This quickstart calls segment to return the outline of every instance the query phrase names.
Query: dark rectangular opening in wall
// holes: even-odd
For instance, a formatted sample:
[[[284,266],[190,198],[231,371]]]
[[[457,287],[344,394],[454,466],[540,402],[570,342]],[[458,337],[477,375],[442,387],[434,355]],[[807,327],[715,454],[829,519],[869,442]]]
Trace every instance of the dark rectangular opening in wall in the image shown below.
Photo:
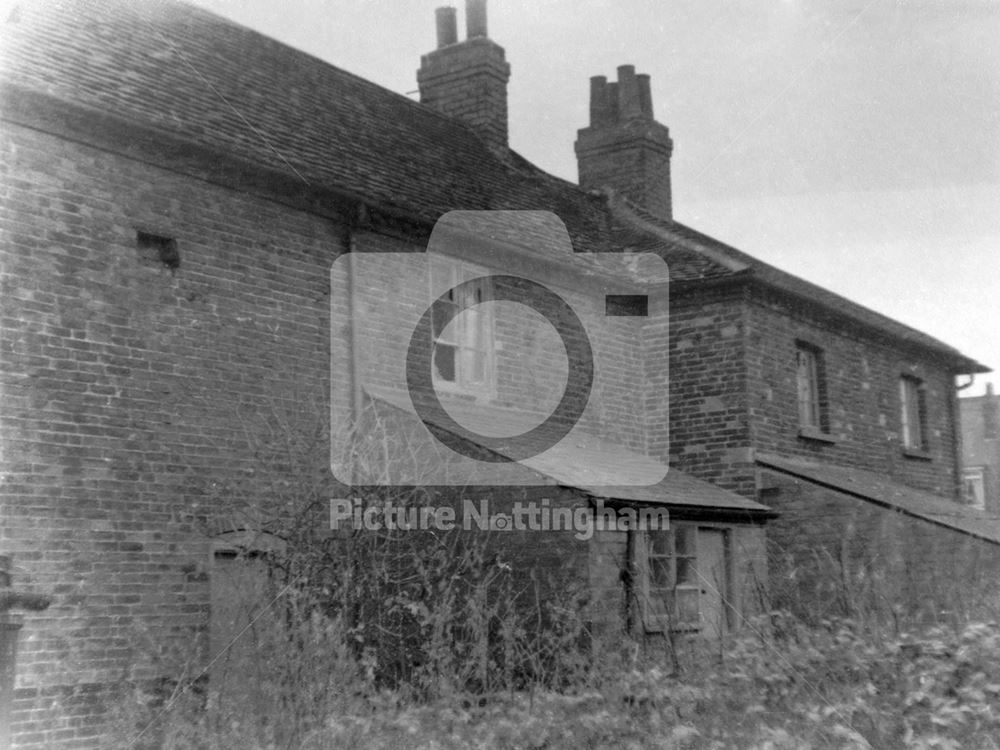
[[[176,239],[139,230],[137,230],[137,247],[139,251],[140,258],[148,264],[161,264],[166,267],[172,269],[178,268],[180,264],[180,256]]]
[[[606,316],[621,317],[648,317],[648,295],[620,295],[610,294],[605,296],[606,304]]]

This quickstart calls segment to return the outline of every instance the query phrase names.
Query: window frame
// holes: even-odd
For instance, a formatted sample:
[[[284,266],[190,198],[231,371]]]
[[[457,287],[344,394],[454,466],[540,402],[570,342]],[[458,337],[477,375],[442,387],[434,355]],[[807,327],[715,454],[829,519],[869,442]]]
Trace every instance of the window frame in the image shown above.
[[[798,433],[800,437],[828,442],[837,442],[830,433],[828,390],[824,351],[821,347],[803,340],[795,340],[796,358],[795,374]],[[806,359],[807,375],[803,379],[803,359]]]
[[[445,293],[467,280],[482,278],[482,283],[476,285],[473,291],[479,298],[474,306],[468,306],[439,332],[436,323],[432,317],[430,349],[432,380],[434,388],[442,392],[491,400],[496,394],[495,321],[490,306],[480,306],[494,298],[487,270],[458,260],[433,257],[430,264],[429,295],[432,304]],[[454,377],[450,379],[445,378],[438,366],[439,347],[446,347],[454,351],[452,364]],[[481,380],[470,372],[469,362],[478,354],[481,358]],[[443,272],[447,274],[446,287],[440,294],[435,292],[443,283],[435,284]],[[475,328],[469,326],[470,315],[477,321]],[[457,307],[463,303],[455,298],[451,303]],[[447,331],[450,335],[444,339]]]
[[[693,523],[670,524],[670,529],[636,530],[638,590],[643,627],[647,633],[668,632],[699,632],[703,626],[700,597],[701,587],[697,580],[697,547],[698,525]],[[669,585],[653,586],[657,570],[665,571]],[[694,603],[694,616],[681,617],[681,608],[689,609],[691,599]],[[683,538],[682,551],[678,552],[678,537]],[[658,548],[657,539],[667,543]],[[686,599],[689,604],[683,604],[682,599]]]
[[[900,412],[900,438],[904,451],[922,456],[928,453],[930,449],[927,401],[927,391],[924,381],[917,377],[909,374],[901,374],[899,380]]]

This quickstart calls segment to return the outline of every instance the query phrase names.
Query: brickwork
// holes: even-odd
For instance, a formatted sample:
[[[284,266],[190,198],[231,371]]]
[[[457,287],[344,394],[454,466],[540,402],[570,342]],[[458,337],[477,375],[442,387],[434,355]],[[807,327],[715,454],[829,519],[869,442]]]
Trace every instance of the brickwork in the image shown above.
[[[769,525],[770,588],[774,607],[786,607],[811,621],[863,612],[891,623],[901,615],[916,615],[928,621],[947,621],[966,615],[984,614],[981,608],[997,596],[996,583],[1000,568],[1000,548],[993,544],[872,504],[770,472],[763,473],[764,502],[781,514],[778,522]]]
[[[634,66],[626,65],[618,67],[618,81],[609,84],[603,75],[591,78],[590,125],[579,131],[575,149],[578,157],[579,183],[585,189],[611,188],[658,217],[668,219],[672,218],[672,192],[670,163],[673,147],[668,128],[654,120],[649,75],[636,75]]]
[[[677,297],[671,305],[671,401],[669,454],[672,465],[752,497],[756,490],[750,448],[886,472],[900,483],[957,498],[955,390],[948,369],[928,355],[909,350],[776,298],[759,293],[745,301],[741,291],[731,290],[708,295]],[[825,440],[800,437],[795,357],[800,341],[822,351],[829,435]],[[925,385],[928,444],[926,452],[903,451],[899,383],[902,375],[918,377]]]
[[[314,402],[314,422],[326,416],[330,343],[351,339],[349,287],[331,288],[330,264],[348,246],[346,224],[27,129],[11,126],[4,138],[3,353],[3,439],[9,468],[4,481],[2,543],[24,585],[54,596],[45,613],[27,615],[21,641],[14,725],[18,747],[101,747],[104,713],[113,699],[106,686],[159,676],[148,658],[154,651],[203,662],[207,645],[213,517],[219,503],[260,501],[274,477],[262,477],[262,457],[253,435],[274,409],[276,420]],[[612,319],[594,334],[593,345],[605,382],[584,422],[640,451],[646,446],[644,378],[665,374],[667,349],[653,337],[627,333],[634,321]],[[505,535],[503,555],[527,581],[543,580],[567,593],[585,589],[591,577],[607,581],[602,596],[612,596],[619,565],[600,571],[589,558],[589,543],[562,532]],[[359,301],[365,314],[353,334],[367,347],[361,375],[367,384],[386,374],[377,356],[402,331],[388,301],[402,297],[408,281],[387,273]],[[520,312],[498,334],[511,357],[552,349],[556,341],[531,338],[539,323]],[[499,394],[501,403],[523,405],[526,394],[542,399],[560,380],[547,371],[527,372],[535,380],[501,379],[516,392]],[[421,245],[369,231],[354,233],[355,248],[370,252],[421,250]],[[350,419],[354,372],[333,380],[334,431]],[[558,287],[576,305],[600,308],[604,297]],[[584,503],[579,495],[547,487],[538,491],[560,502]],[[330,328],[330,295],[338,326]]]
[[[659,450],[668,453],[671,466],[752,498],[756,493],[751,454],[751,432],[746,403],[746,374],[745,305],[738,290],[721,290],[716,292],[673,298],[671,305],[670,334],[670,426],[669,445],[653,443]]]
[[[73,686],[146,678],[141,651],[151,646],[187,653],[197,662],[207,621],[209,548],[203,530],[213,486],[254,471],[255,461],[246,442],[244,414],[266,411],[268,404],[309,394],[322,402],[328,369],[328,266],[339,249],[340,232],[330,221],[11,125],[3,130],[3,391],[2,438],[5,454],[0,541],[24,587],[53,595],[53,604],[46,612],[26,615],[21,637],[14,731],[21,734],[17,747],[100,747],[84,698],[71,710],[51,696],[74,695]],[[173,270],[137,244],[137,230],[175,239],[181,262]]]
[[[422,56],[420,69],[417,74],[421,102],[435,108],[446,115],[460,119],[473,126],[482,137],[494,146],[506,147],[508,132],[506,87],[511,72],[503,48],[487,38],[478,37],[444,47]]]
[[[767,527],[772,594],[763,598],[812,618],[829,611],[854,612],[859,605],[887,615],[892,605],[921,616],[967,607],[976,596],[982,597],[1000,564],[1000,550],[995,545],[843,495],[783,483],[777,492],[772,479],[761,485],[752,457],[759,450],[885,473],[897,482],[958,500],[956,397],[950,370],[932,356],[913,350],[760,290],[747,293],[722,286],[713,293],[675,295],[671,303],[670,465],[761,501],[779,514]],[[824,403],[829,434],[822,439],[800,436],[795,350],[801,342],[816,348],[823,355]],[[927,451],[904,451],[901,435],[900,376],[916,377],[925,385]],[[741,592],[754,591],[753,581],[742,581]]]
[[[946,368],[927,355],[908,351],[895,344],[851,329],[828,317],[772,299],[759,297],[748,309],[748,405],[754,432],[754,444],[757,450],[804,456],[845,466],[852,466],[882,472],[907,485],[957,499],[958,479],[956,472],[957,429],[954,380]],[[795,364],[798,341],[819,348],[823,362],[830,441],[800,437]],[[928,448],[925,455],[904,452],[901,435],[901,408],[899,382],[902,375],[919,377],[926,389]]]
[[[5,466],[0,491],[0,551],[13,557],[19,583],[54,597],[50,609],[24,618],[14,719],[19,748],[100,747],[109,685],[160,677],[149,661],[151,650],[205,661],[214,516],[234,503],[265,505],[303,469],[328,478],[325,439],[369,409],[419,470],[430,441],[406,410],[364,389],[404,390],[403,358],[413,329],[400,323],[398,305],[427,306],[425,283],[387,264],[370,278],[330,277],[330,266],[342,252],[419,254],[431,218],[452,207],[558,209],[581,249],[620,245],[614,205],[543,174],[507,152],[506,63],[502,49],[485,37],[485,16],[461,44],[446,27],[441,48],[425,56],[418,77],[424,107],[284,47],[199,15],[178,44],[188,67],[143,46],[150,19],[94,6],[95,20],[75,25],[82,3],[61,26],[19,39],[16,110],[3,130],[0,374],[4,407],[0,420]],[[732,249],[673,224],[636,241],[676,257],[687,288],[646,320],[612,319],[590,331],[599,375],[582,427],[747,497],[762,498],[784,513],[767,557],[763,526],[701,507],[675,519],[729,530],[734,606],[745,616],[768,600],[762,589],[772,565],[782,582],[773,601],[819,607],[893,586],[926,612],[954,608],[942,570],[975,584],[994,572],[991,547],[865,504],[776,482],[759,485],[753,450],[773,451],[881,471],[904,483],[953,496],[958,486],[953,386],[945,365],[898,342],[932,340],[852,306],[850,315],[890,334],[862,331],[740,280],[773,270],[747,267]],[[576,142],[583,188],[610,187],[661,219],[671,217],[670,132],[653,119],[648,78],[623,65],[617,83],[592,80],[591,122]],[[629,562],[628,535],[609,531],[588,542],[565,532],[505,532],[496,535],[496,552],[537,599],[587,592],[592,622],[609,629],[627,612],[622,576]],[[455,406],[476,398],[544,416],[564,381],[558,338],[520,307],[495,319],[497,385],[492,393],[454,393],[444,400]],[[794,355],[798,341],[819,348],[824,358],[827,439],[799,437]],[[900,444],[899,376],[923,381],[929,434],[926,455],[905,455]],[[589,502],[582,492],[552,485],[507,491],[479,490],[501,512],[517,499],[548,500],[575,510]],[[603,298],[578,278],[557,272],[548,282],[575,306],[601,319]],[[261,452],[269,431],[311,442],[307,466],[277,461]],[[217,69],[218,49],[249,50],[245,72]],[[775,286],[817,292],[831,311],[843,300],[786,276]],[[248,89],[255,92],[254,126],[230,110]],[[849,572],[847,583],[814,564],[817,550]],[[218,71],[212,87],[190,77],[188,68]],[[501,254],[483,267],[502,272],[517,259]],[[124,69],[141,90],[113,85]],[[91,54],[114,40],[112,54]],[[929,550],[929,563],[907,551]]]
[[[568,275],[564,278],[542,279],[546,286],[561,295],[584,321],[594,356],[595,384],[580,424],[584,429],[638,451],[646,451],[648,441],[666,443],[667,403],[663,390],[668,370],[668,352],[659,335],[669,328],[668,310],[653,309],[649,318],[605,317],[602,291]],[[421,247],[370,233],[357,233],[355,239],[356,248],[367,255],[353,281],[357,300],[353,311],[339,304],[335,314],[354,315],[365,322],[363,332],[352,345],[342,325],[335,322],[335,334],[341,337],[335,346],[334,366],[339,375],[334,380],[335,408],[346,408],[349,367],[356,360],[349,347],[355,346],[363,384],[404,392],[406,356],[413,328],[400,322],[421,315],[431,301],[427,256],[413,253]],[[568,382],[565,350],[557,332],[542,316],[522,305],[495,302],[490,307],[493,320],[496,377],[495,389],[486,393],[453,395],[459,402],[474,397],[505,408],[536,415],[540,421],[552,412]],[[471,276],[502,273],[507,269],[496,264],[470,267]],[[345,300],[349,280],[334,277]],[[410,253],[408,258],[392,258],[385,253]],[[643,407],[655,402],[653,410]]]

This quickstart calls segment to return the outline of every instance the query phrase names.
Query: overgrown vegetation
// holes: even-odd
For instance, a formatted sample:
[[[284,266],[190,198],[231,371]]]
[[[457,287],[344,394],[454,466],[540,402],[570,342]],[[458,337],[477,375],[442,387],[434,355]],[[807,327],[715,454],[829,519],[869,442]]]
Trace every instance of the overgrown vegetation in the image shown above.
[[[593,630],[578,592],[538,576],[522,575],[490,547],[489,536],[405,532],[320,534],[329,496],[322,431],[302,433],[303,414],[247,425],[255,440],[254,468],[240,481],[208,488],[206,503],[225,508],[237,557],[227,563],[248,595],[230,606],[235,622],[222,643],[211,644],[217,659],[203,672],[201,660],[150,638],[143,647],[159,673],[174,677],[154,684],[125,683],[115,714],[115,747],[226,750],[369,748],[660,748],[789,750],[848,748],[997,748],[1000,735],[1000,627],[989,621],[907,628],[906,622],[868,617],[860,605],[845,617],[806,622],[785,612],[773,612],[744,624],[738,636],[711,646],[694,641],[675,652],[664,641],[632,642],[624,633]],[[427,498],[413,492],[394,501],[420,503]],[[362,497],[367,505],[386,501],[382,493]]]
[[[592,660],[557,687],[553,674],[536,684],[496,692],[462,689],[467,667],[458,665],[447,690],[438,682],[433,694],[418,688],[420,679],[380,688],[370,661],[356,659],[341,621],[317,616],[298,620],[290,631],[279,625],[231,676],[248,669],[252,679],[229,679],[203,693],[187,690],[170,703],[134,704],[120,714],[120,746],[128,746],[138,729],[156,721],[138,746],[216,750],[290,748],[623,748],[874,748],[994,748],[1000,733],[1000,628],[993,622],[883,639],[844,620],[810,626],[778,613],[752,624],[756,630],[732,641],[721,655],[690,652],[680,672],[668,673],[656,654],[635,649],[592,654]]]

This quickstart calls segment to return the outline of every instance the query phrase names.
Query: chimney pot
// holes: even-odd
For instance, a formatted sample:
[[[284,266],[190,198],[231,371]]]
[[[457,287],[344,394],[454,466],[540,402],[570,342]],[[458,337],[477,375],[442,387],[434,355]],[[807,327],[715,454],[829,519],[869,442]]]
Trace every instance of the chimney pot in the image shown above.
[[[609,105],[607,93],[607,78],[604,76],[595,76],[590,78],[590,123],[591,127],[609,123],[610,119]]]
[[[650,75],[648,74],[640,74],[636,76],[638,83],[640,109],[642,115],[650,119],[654,118],[652,105]]]
[[[446,6],[435,9],[437,36],[437,46],[439,49],[446,46],[457,43],[457,31],[456,10],[454,7]]]
[[[634,65],[623,65],[618,67],[619,113],[624,120],[633,119],[640,116],[641,112],[639,89],[639,83],[636,77]]]
[[[487,13],[486,0],[466,0],[466,16],[467,38],[472,39],[478,37],[487,37]]]
[[[417,75],[420,102],[433,107],[445,115],[459,119],[470,125],[489,146],[502,149],[508,146],[507,87],[510,71],[503,48],[486,37],[486,0],[467,0],[466,11],[470,38],[459,42],[455,30],[455,9],[451,7],[439,8],[436,12],[438,48],[422,56]]]
[[[634,65],[622,65],[617,68],[617,81],[609,83],[603,75],[590,78],[590,126],[579,131],[575,147],[578,160],[579,184],[585,189],[611,188],[658,217],[672,219],[672,196],[670,166],[673,144],[667,128],[655,120],[652,103],[650,77],[645,74],[636,74]]]

